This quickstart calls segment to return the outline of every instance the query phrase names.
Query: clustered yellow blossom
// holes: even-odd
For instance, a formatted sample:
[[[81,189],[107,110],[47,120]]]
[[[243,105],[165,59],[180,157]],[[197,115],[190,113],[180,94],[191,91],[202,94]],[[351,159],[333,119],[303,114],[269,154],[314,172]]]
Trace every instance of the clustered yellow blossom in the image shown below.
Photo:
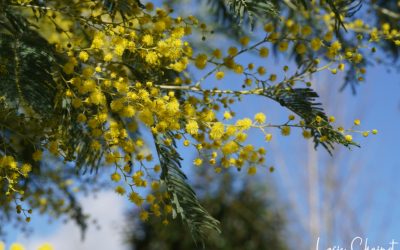
[[[20,180],[26,178],[32,169],[32,165],[25,163],[19,163],[13,156],[9,155],[0,156],[0,167],[1,175],[0,184],[5,185],[7,188],[5,195],[10,195],[15,192],[16,192],[22,195],[24,194],[24,190],[20,188],[18,184]]]
[[[222,49],[218,48],[209,53],[193,49],[187,38],[193,32],[206,30],[208,25],[202,24],[194,17],[172,17],[169,10],[147,5],[146,9],[136,9],[135,14],[128,19],[113,23],[110,15],[103,9],[87,1],[79,13],[79,20],[85,24],[85,30],[74,30],[78,25],[70,25],[77,21],[61,12],[51,19],[64,30],[51,36],[51,41],[66,60],[62,66],[63,76],[57,79],[61,86],[58,103],[66,106],[71,119],[85,134],[91,151],[103,155],[102,162],[111,174],[110,179],[115,185],[115,192],[126,197],[140,208],[140,219],[146,221],[151,216],[161,217],[166,225],[173,209],[169,201],[171,197],[159,177],[162,165],[155,163],[157,155],[149,150],[139,131],[142,127],[154,137],[157,143],[167,147],[174,147],[175,143],[194,149],[197,153],[192,165],[202,167],[208,164],[218,173],[230,168],[243,169],[250,175],[254,175],[259,167],[265,167],[267,149],[245,143],[250,129],[258,129],[264,136],[266,142],[273,140],[273,129],[278,130],[282,136],[288,136],[297,128],[307,140],[319,132],[316,141],[322,143],[329,139],[329,133],[339,132],[347,143],[354,141],[351,133],[358,131],[332,127],[336,119],[317,116],[303,120],[292,114],[283,124],[272,124],[264,113],[259,112],[238,120],[231,106],[245,95],[267,95],[266,89],[277,95],[281,91],[288,91],[300,82],[310,88],[310,75],[327,69],[334,73],[345,70],[346,65],[355,65],[360,76],[366,72],[363,66],[364,57],[359,48],[348,48],[335,38],[331,27],[321,37],[309,25],[282,18],[281,28],[271,23],[264,25],[265,38],[254,44],[248,36],[241,37],[238,45]],[[20,179],[27,176],[32,168],[29,164],[20,163],[10,155],[0,156],[1,176],[9,189],[24,194],[16,185]],[[44,136],[43,147],[33,152],[32,158],[35,163],[41,161],[45,150],[58,157],[68,156],[69,161],[76,161],[75,149],[70,149],[56,127],[51,135]],[[272,72],[266,63],[273,47],[280,53],[284,54],[291,50],[309,63],[303,73],[293,72],[286,64],[280,72]],[[208,88],[206,83],[226,79],[228,74],[234,74],[243,90],[224,89],[220,87]],[[381,38],[398,40],[398,34],[386,26],[381,30],[371,30],[370,39],[373,43]],[[261,60],[244,64],[239,60],[239,56],[248,52],[255,52]],[[189,68],[204,76],[195,82],[189,73]],[[148,188],[152,190],[152,195],[143,196],[138,188]],[[38,25],[42,33],[46,34],[47,21],[41,21]],[[332,21],[330,15],[321,17],[328,23]],[[313,55],[317,54],[329,62],[322,66],[324,61]],[[161,135],[168,135],[162,142],[158,141]],[[31,2],[18,0],[19,5]],[[359,126],[362,122],[355,120],[354,125]],[[365,137],[370,131],[361,131]],[[44,207],[47,200],[41,200]]]
[[[18,243],[14,243],[9,246],[9,248],[6,248],[6,244],[0,241],[0,250],[26,250],[26,249],[22,244]],[[53,246],[51,244],[47,243],[45,243],[38,247],[36,250],[54,250]]]

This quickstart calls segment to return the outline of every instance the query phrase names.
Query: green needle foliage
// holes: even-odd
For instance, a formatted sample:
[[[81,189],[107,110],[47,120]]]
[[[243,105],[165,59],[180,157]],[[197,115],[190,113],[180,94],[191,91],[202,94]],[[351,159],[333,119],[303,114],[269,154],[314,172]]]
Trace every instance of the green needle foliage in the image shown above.
[[[213,230],[220,233],[219,222],[211,216],[198,200],[195,193],[191,187],[187,182],[187,178],[181,169],[181,161],[182,159],[176,150],[176,142],[172,133],[168,133],[163,137],[155,137],[157,152],[159,157],[162,170],[160,179],[166,184],[167,191],[171,198],[170,202],[171,202],[174,208],[174,213],[173,217],[180,216],[182,219],[189,227],[193,237],[202,241],[207,237],[207,233]],[[171,145],[165,145],[165,140],[169,141]]]
[[[314,102],[318,98],[318,94],[310,88],[291,88],[288,86],[276,89],[275,87],[271,92],[267,90],[262,94],[278,102],[283,106],[294,112],[296,114],[303,119],[306,128],[311,129],[311,135],[314,139],[315,145],[316,148],[320,143],[330,154],[336,143],[344,145],[348,147],[358,145],[353,142],[346,141],[345,136],[333,128],[328,121],[329,119],[320,106],[322,104]],[[318,123],[317,127],[314,123]],[[322,141],[321,138],[325,138]]]
[[[239,25],[245,20],[247,20],[253,30],[256,22],[256,19],[261,18],[269,17],[270,18],[276,18],[279,14],[278,10],[272,1],[248,0],[230,0],[226,1],[232,14],[238,21]]]

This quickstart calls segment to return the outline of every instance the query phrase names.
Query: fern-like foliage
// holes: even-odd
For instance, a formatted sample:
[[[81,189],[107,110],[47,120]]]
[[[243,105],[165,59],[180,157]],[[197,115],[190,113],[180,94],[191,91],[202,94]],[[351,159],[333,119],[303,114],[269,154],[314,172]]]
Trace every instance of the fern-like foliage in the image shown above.
[[[31,28],[30,24],[20,15],[9,11],[7,8],[0,15],[0,99],[1,119],[0,126],[8,133],[4,135],[3,141],[9,148],[6,152],[14,152],[13,156],[23,162],[29,162],[34,166],[39,165],[31,160],[31,156],[35,149],[40,143],[40,137],[43,133],[44,126],[42,126],[41,121],[54,114],[54,110],[57,87],[53,77],[52,69],[57,62],[54,49],[49,45],[47,41]],[[17,145],[14,143],[10,143],[8,139],[14,136],[20,137],[24,139]]]
[[[303,119],[307,128],[311,130],[311,134],[314,138],[315,148],[320,144],[330,153],[334,148],[334,144],[341,144],[347,147],[354,145],[357,146],[357,143],[346,141],[343,134],[336,130],[329,124],[327,115],[321,107],[321,103],[316,102],[318,95],[315,91],[309,88],[290,88],[292,87],[281,85],[283,86],[267,88],[264,92],[263,95],[277,102],[284,107],[290,110]],[[317,126],[315,122],[318,115],[322,120]],[[321,140],[323,136],[325,139]]]
[[[331,0],[326,0],[326,1],[334,14],[335,14],[336,28],[338,30],[340,26],[346,29],[342,20],[342,16],[347,17],[352,17],[362,6],[362,0],[341,0],[337,1]]]
[[[360,10],[361,9],[363,0],[325,0],[326,4],[329,9],[335,14],[335,18],[336,24],[335,26],[337,31],[341,26],[342,28],[346,29],[343,22],[342,17],[350,17]],[[304,0],[299,0],[299,1],[306,9],[310,7],[309,6],[308,1]]]
[[[271,1],[251,0],[227,0],[227,4],[239,23],[240,25],[244,21],[248,21],[253,29],[256,22],[257,18],[265,19],[268,17],[277,17],[279,13],[277,8]]]
[[[207,236],[207,231],[211,230],[220,231],[218,226],[219,222],[215,219],[203,208],[198,200],[194,191],[186,181],[187,177],[181,170],[181,161],[182,159],[176,150],[176,146],[173,134],[169,132],[164,135],[154,135],[154,137],[162,171],[160,179],[165,183],[168,192],[170,196],[170,201],[174,208],[174,218],[178,215],[182,218],[183,221],[187,223],[194,239],[202,239]],[[172,142],[169,146],[164,143],[166,139]]]
[[[285,3],[284,1],[268,0],[208,0],[208,5],[213,6],[211,15],[215,15],[223,22],[235,20],[239,24],[250,24],[252,29],[257,22],[264,21],[270,18],[275,18],[279,16],[280,10]],[[325,1],[321,1],[321,7],[330,10],[335,14],[336,26],[337,31],[341,27],[345,28],[342,17],[351,17],[361,8],[363,0],[327,0]],[[307,9],[311,8],[309,4],[310,0],[297,0],[298,4]],[[295,1],[288,1],[292,3]]]
[[[70,123],[68,128],[65,131],[63,136],[67,139],[69,144],[74,150],[70,150],[66,151],[65,160],[70,161],[74,160],[76,167],[84,174],[88,171],[92,172],[97,171],[101,163],[102,157],[104,152],[100,150],[101,151],[94,151],[91,146],[92,139],[90,137],[87,133],[83,133],[83,128],[78,124]]]
[[[229,6],[227,6],[225,0],[209,0],[207,1],[208,9],[208,13],[210,17],[214,18],[216,22],[221,24],[230,25],[234,24],[236,22],[236,18],[230,10]]]
[[[0,144],[1,142],[0,154],[7,152],[13,156],[20,161],[30,163],[32,166],[37,167],[37,163],[32,160],[31,156],[34,151],[34,147],[40,143],[40,138],[36,135],[43,133],[43,129],[40,125],[39,121],[35,119],[31,119],[27,121],[24,114],[19,113],[16,107],[10,106],[4,99],[0,101],[0,127],[3,132],[0,136]],[[13,141],[9,139],[13,136]]]
[[[9,103],[13,103],[17,106],[22,105],[31,107],[34,111],[42,115],[51,114],[53,106],[56,91],[56,85],[50,72],[53,65],[54,58],[51,49],[46,41],[32,31],[15,35],[0,33],[0,95],[5,97]]]
[[[27,187],[26,192],[43,195],[44,190],[49,187],[54,191],[48,199],[47,209],[59,212],[57,200],[64,199],[66,206],[63,211],[67,211],[69,215],[80,227],[83,233],[87,226],[86,217],[73,191],[62,185],[65,180],[77,177],[75,169],[68,172],[63,171],[64,176],[57,176],[57,172],[52,165],[46,169],[46,161],[39,162],[32,160],[32,155],[41,145],[45,134],[52,137],[52,132],[59,133],[68,140],[68,145],[63,146],[65,155],[64,160],[76,160],[75,164],[79,167],[90,167],[97,166],[101,157],[101,152],[95,152],[89,149],[89,138],[83,131],[81,126],[74,121],[76,114],[65,108],[67,106],[57,94],[62,92],[63,85],[57,84],[57,80],[61,75],[60,65],[64,65],[64,58],[35,30],[34,26],[19,13],[10,9],[10,1],[1,1],[0,6],[0,126],[2,132],[0,136],[0,155],[6,154],[11,155],[19,162],[28,163],[32,166],[32,170],[28,178],[22,181],[21,185]],[[15,209],[6,202],[7,196],[0,197],[1,213],[7,216]],[[1,224],[10,218],[0,217]],[[61,126],[55,125],[54,121],[60,122]],[[63,214],[52,214],[57,218]],[[56,195],[54,190],[58,190],[60,194]],[[29,202],[37,202],[35,199]],[[39,207],[36,203],[32,205]]]
[[[130,16],[134,14],[135,8],[140,7],[138,8],[142,8],[146,7],[139,1],[141,0],[102,0],[101,3],[103,6],[111,15],[113,18],[116,14],[120,14],[123,20],[125,21],[127,16]]]

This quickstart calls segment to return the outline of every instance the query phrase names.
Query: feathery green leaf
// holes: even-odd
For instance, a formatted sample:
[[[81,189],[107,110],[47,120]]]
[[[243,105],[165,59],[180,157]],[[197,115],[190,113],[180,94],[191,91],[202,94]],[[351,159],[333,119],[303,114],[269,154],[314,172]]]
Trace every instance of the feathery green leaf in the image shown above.
[[[182,219],[188,225],[195,240],[199,239],[202,240],[206,235],[207,231],[211,230],[220,231],[218,226],[219,222],[215,219],[203,208],[198,200],[194,191],[186,181],[187,177],[182,171],[180,162],[182,159],[176,149],[173,133],[167,133],[164,135],[154,135],[157,151],[162,169],[161,180],[165,182],[167,190],[170,195],[172,204],[174,208],[174,216],[179,215]],[[164,144],[166,139],[171,140],[173,144],[169,145]]]
[[[247,19],[252,29],[254,28],[257,18],[261,18],[265,19],[267,17],[277,17],[279,13],[275,5],[271,1],[249,0],[228,0],[227,3],[239,24],[242,24],[244,20],[245,22]]]
[[[311,130],[311,134],[314,138],[315,148],[320,144],[330,153],[336,143],[341,144],[347,147],[354,146],[358,146],[356,143],[347,141],[342,133],[336,130],[329,124],[327,115],[321,107],[321,103],[316,102],[316,100],[319,96],[315,91],[309,88],[292,88],[289,86],[282,86],[268,88],[264,91],[263,95],[276,101],[296,114],[304,120],[305,126]],[[317,116],[321,117],[322,121],[316,127],[315,123]],[[322,137],[326,138],[325,140],[321,140]]]
[[[21,106],[32,109],[36,112],[44,116],[50,114],[53,108],[56,90],[56,86],[51,71],[54,61],[51,49],[46,41],[32,32],[14,36],[8,34],[0,33],[0,95],[6,98],[8,103],[13,103],[17,106]]]

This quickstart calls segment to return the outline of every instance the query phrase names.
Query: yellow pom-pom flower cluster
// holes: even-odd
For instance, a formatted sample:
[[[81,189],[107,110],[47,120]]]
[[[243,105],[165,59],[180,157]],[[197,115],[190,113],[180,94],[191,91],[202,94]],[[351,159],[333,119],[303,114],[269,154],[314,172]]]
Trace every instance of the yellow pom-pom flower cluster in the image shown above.
[[[13,243],[8,247],[10,248],[6,248],[6,244],[0,241],[0,250],[26,250],[26,248],[20,243]],[[51,244],[47,243],[41,245],[35,250],[54,250],[53,246]]]
[[[182,145],[197,152],[192,165],[203,168],[208,162],[217,174],[230,168],[243,169],[250,175],[256,174],[259,167],[265,167],[267,149],[245,143],[250,129],[257,129],[269,143],[273,138],[273,129],[286,136],[299,129],[305,139],[314,137],[317,143],[332,142],[347,145],[354,143],[352,133],[367,135],[371,132],[332,126],[336,119],[316,113],[306,116],[299,111],[281,123],[273,124],[264,113],[259,112],[240,119],[230,107],[247,95],[265,96],[282,104],[300,83],[310,87],[310,79],[313,74],[324,71],[335,73],[345,70],[347,65],[355,66],[358,76],[365,74],[363,55],[358,47],[350,48],[335,39],[331,25],[323,36],[318,34],[305,23],[283,18],[279,26],[268,22],[264,27],[265,36],[255,43],[248,37],[241,38],[237,46],[233,45],[225,49],[213,49],[211,53],[192,48],[188,38],[193,33],[207,30],[207,24],[200,24],[195,17],[172,17],[167,9],[155,9],[153,4],[147,4],[145,9],[136,8],[128,19],[113,16],[104,9],[87,1],[74,13],[67,15],[61,11],[54,17],[52,11],[44,17],[56,24],[49,40],[66,59],[61,67],[62,73],[56,80],[59,86],[56,102],[74,126],[63,128],[64,124],[56,120],[50,122],[39,145],[32,153],[32,161],[38,163],[49,153],[66,161],[81,161],[77,153],[86,146],[94,156],[83,160],[91,163],[101,162],[97,168],[109,174],[117,194],[123,195],[140,208],[140,219],[146,221],[151,216],[161,217],[166,225],[174,209],[170,203],[171,196],[160,179],[161,164],[156,163],[158,154],[151,151],[140,131],[144,130],[151,135],[158,147],[169,148]],[[6,183],[8,189],[23,195],[23,191],[18,189],[20,179],[27,177],[32,167],[6,154],[0,156],[1,184]],[[292,51],[305,62],[300,71],[284,65],[279,72],[272,72],[266,63],[272,49],[284,55]],[[371,30],[369,43],[383,39],[398,39],[398,34],[386,26],[379,30]],[[85,140],[74,149],[68,144],[70,127],[78,129]],[[233,74],[242,87],[239,91],[236,87],[224,89],[223,81]],[[261,59],[256,62],[242,63],[239,57],[243,54],[252,52]],[[46,37],[48,21],[38,21],[39,30]],[[48,203],[46,199],[38,199],[37,206],[45,210]],[[139,188],[151,188],[151,194],[143,195]],[[191,75],[192,70],[202,76],[196,82]],[[329,16],[320,16],[329,25],[332,21]],[[356,28],[363,24],[354,22],[348,29]],[[353,126],[359,126],[362,122],[355,120]],[[62,10],[63,1],[56,1]],[[67,182],[62,182],[62,188],[68,187]],[[81,24],[74,26],[77,18]],[[19,206],[19,211],[26,211]]]

